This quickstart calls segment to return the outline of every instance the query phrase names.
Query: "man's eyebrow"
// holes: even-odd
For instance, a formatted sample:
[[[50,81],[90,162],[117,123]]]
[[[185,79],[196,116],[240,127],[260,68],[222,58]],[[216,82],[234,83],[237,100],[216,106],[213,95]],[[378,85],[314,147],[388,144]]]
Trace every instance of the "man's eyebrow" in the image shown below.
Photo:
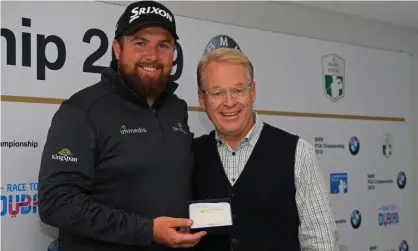
[[[145,38],[146,37],[135,35],[131,37],[131,41],[140,40],[147,42],[150,42],[150,40]],[[173,41],[169,39],[162,39],[164,40],[159,40],[158,43],[168,43],[172,44]]]

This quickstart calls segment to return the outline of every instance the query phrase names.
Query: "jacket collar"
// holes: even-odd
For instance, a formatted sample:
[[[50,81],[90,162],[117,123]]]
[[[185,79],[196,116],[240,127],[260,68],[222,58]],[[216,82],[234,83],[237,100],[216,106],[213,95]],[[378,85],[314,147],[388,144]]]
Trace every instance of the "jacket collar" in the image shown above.
[[[121,95],[141,105],[149,106],[145,98],[135,91],[131,84],[123,80],[123,79],[117,71],[116,69],[116,65],[115,61],[112,61],[110,66],[102,72],[101,77],[102,82],[106,82],[111,84]],[[164,102],[168,98],[178,89],[178,85],[175,81],[169,80],[166,85],[166,87],[162,94],[156,99],[152,107],[155,110],[159,108]]]

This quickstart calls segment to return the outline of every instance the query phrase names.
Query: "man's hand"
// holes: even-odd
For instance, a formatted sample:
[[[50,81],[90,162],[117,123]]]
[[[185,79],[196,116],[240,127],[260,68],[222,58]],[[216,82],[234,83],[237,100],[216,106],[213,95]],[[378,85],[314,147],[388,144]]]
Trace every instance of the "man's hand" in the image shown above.
[[[177,218],[163,217],[154,218],[153,240],[158,243],[171,247],[176,248],[186,248],[193,247],[199,242],[202,237],[206,235],[206,232],[203,231],[191,234],[186,230],[191,226],[192,222],[190,219]],[[177,231],[176,228],[182,229],[181,231]]]

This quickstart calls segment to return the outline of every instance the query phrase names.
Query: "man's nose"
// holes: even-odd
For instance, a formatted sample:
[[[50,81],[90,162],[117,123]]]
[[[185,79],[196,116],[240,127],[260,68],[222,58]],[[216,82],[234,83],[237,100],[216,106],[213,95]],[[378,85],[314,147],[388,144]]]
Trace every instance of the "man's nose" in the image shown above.
[[[158,57],[158,48],[155,46],[149,46],[146,53],[146,57],[145,58],[149,61],[156,61]]]
[[[235,105],[236,101],[234,97],[233,97],[231,92],[229,91],[228,90],[225,94],[225,105],[227,106],[231,106]]]

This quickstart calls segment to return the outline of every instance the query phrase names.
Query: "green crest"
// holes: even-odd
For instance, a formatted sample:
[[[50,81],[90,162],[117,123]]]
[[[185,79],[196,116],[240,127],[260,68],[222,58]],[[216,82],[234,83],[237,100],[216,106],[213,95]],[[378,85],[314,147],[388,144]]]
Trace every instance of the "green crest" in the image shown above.
[[[331,54],[323,57],[323,76],[324,94],[330,99],[335,102],[339,100],[344,97],[345,91],[345,63],[344,59],[335,54]]]

